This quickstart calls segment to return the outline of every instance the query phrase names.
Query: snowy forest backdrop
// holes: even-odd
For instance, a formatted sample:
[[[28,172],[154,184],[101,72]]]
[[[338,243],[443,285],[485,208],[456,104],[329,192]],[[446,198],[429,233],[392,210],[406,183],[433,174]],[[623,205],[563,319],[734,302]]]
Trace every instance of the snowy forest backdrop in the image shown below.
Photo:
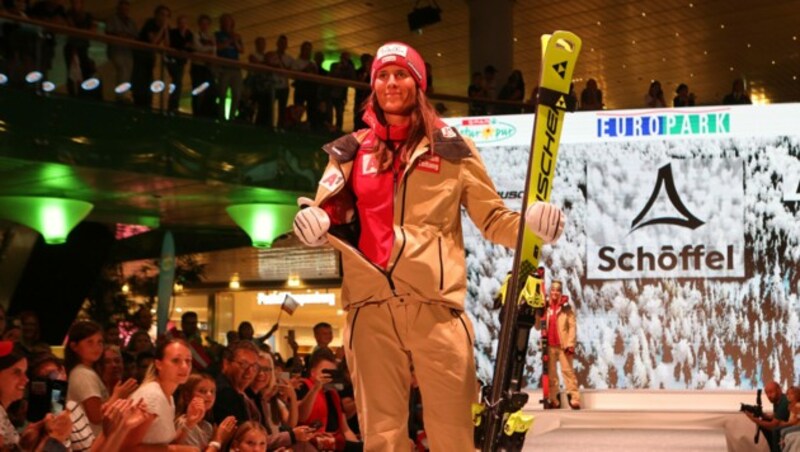
[[[798,342],[800,334],[800,224],[799,201],[785,201],[785,194],[795,190],[784,186],[784,179],[793,180],[800,171],[800,140],[796,135],[752,138],[737,137],[631,141],[596,140],[592,143],[561,144],[552,201],[563,207],[568,219],[563,238],[554,246],[544,248],[543,257],[548,279],[561,279],[577,314],[578,342],[575,364],[580,385],[585,388],[750,389],[774,379],[785,385],[796,383],[800,365]],[[739,235],[739,264],[744,266],[744,277],[656,277],[610,280],[587,280],[587,232],[602,229],[612,212],[590,211],[589,174],[595,170],[606,183],[629,184],[641,179],[643,185],[619,189],[633,195],[617,200],[636,213],[642,208],[654,187],[655,169],[642,176],[618,176],[623,163],[633,160],[651,170],[672,162],[677,189],[688,209],[703,219],[722,215],[722,221],[711,222],[719,236]],[[490,382],[499,332],[498,311],[491,309],[492,299],[511,265],[512,251],[483,240],[474,225],[464,216],[469,288],[467,304],[475,329],[479,378]],[[523,189],[529,146],[481,146],[481,155],[500,193]],[[734,171],[726,186],[740,205],[729,212],[717,212],[710,199],[704,202],[688,179],[679,177],[679,168],[707,168],[711,175]],[[532,335],[527,371],[529,386],[538,387],[541,358],[536,335]],[[725,177],[710,177],[718,192],[726,192]],[[509,207],[519,210],[521,199],[506,199]],[[712,241],[715,234],[704,233]]]

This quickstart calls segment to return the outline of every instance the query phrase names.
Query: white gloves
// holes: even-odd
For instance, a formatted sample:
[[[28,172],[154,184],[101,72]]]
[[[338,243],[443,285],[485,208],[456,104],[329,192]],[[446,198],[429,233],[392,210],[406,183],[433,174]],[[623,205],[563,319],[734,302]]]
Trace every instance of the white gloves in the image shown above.
[[[537,201],[530,205],[526,211],[525,216],[525,222],[527,227],[539,237],[542,239],[544,244],[551,244],[557,241],[563,232],[565,221],[564,216],[560,208],[550,203]]]
[[[293,225],[293,229],[296,236],[306,245],[314,247],[324,245],[327,241],[326,234],[330,226],[330,220],[326,212],[320,208],[312,205],[314,201],[301,196],[298,200],[298,204],[302,209],[296,214]]]

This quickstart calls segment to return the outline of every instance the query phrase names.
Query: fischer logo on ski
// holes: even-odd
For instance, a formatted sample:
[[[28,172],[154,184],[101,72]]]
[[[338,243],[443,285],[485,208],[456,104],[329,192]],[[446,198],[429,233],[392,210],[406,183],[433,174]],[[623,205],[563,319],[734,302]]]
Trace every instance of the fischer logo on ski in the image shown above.
[[[481,405],[472,409],[476,427],[475,439],[482,452],[522,450],[527,432],[533,421],[532,416],[523,414],[522,409],[528,401],[528,394],[523,391],[524,373],[531,329],[540,318],[535,307],[524,296],[529,280],[544,273],[538,270],[542,241],[524,226],[524,222],[520,221],[519,235],[511,273],[505,288],[495,370],[492,385],[483,387]],[[558,31],[551,35],[542,36],[543,52],[535,123],[522,206],[523,214],[532,202],[549,200],[554,178],[560,136],[567,107],[566,98],[581,45],[581,39],[569,32]],[[545,377],[544,388],[548,385]]]

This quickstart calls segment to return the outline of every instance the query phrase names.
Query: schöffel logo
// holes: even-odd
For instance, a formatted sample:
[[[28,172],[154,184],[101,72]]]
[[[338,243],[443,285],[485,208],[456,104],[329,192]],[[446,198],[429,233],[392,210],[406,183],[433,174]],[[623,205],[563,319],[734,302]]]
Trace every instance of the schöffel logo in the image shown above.
[[[626,114],[622,113],[597,113],[597,137],[602,138],[665,136],[722,135],[731,134],[730,114],[727,108],[707,110],[659,110]]]
[[[744,199],[742,162],[735,160],[718,159],[677,161],[660,166],[656,171],[651,164],[620,156],[610,161],[598,162],[588,168],[588,173],[587,271],[588,278],[604,280],[641,278],[703,277],[744,277],[743,253],[744,245],[743,207]]]
[[[515,136],[517,131],[516,127],[509,123],[499,121],[494,118],[468,118],[462,120],[456,127],[459,133],[464,137],[470,138],[477,144],[491,143],[505,141]]]

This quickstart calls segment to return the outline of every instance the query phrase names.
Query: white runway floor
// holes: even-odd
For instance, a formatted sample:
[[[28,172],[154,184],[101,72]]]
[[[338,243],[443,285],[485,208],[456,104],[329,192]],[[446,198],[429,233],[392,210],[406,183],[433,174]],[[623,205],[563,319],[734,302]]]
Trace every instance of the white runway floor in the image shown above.
[[[582,428],[578,429],[560,428],[528,440],[525,447],[525,451],[592,452],[631,452],[635,451],[658,452],[662,451],[727,452],[725,433],[722,429],[695,430],[667,429],[600,429]]]

